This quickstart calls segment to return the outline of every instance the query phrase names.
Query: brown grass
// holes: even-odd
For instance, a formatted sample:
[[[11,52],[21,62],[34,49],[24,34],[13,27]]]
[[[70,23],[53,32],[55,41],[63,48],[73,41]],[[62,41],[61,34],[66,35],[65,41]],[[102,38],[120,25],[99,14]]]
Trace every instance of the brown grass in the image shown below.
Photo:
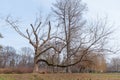
[[[63,74],[58,73],[54,74],[34,74],[30,73],[32,74],[0,74],[0,80],[120,80],[120,74],[116,73],[107,73],[109,74],[105,73],[101,74],[94,74],[96,73],[93,74],[85,73],[81,74],[83,73],[77,74],[69,74],[61,73]]]
[[[0,69],[0,74],[17,74],[28,73],[32,73],[33,69],[31,68],[3,68],[5,69]]]

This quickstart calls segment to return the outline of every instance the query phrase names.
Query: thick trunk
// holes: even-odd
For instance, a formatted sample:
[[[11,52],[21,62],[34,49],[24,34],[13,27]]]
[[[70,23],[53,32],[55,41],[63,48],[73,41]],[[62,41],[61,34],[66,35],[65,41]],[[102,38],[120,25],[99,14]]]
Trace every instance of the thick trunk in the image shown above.
[[[70,72],[69,71],[67,66],[66,69],[66,73]]]
[[[34,66],[33,73],[38,73],[39,71],[39,67],[38,63],[34,63]]]
[[[70,67],[67,66],[66,69],[66,73],[71,73],[71,71]]]
[[[37,58],[34,58],[34,66],[33,73],[38,73],[39,71],[39,65],[37,61]]]

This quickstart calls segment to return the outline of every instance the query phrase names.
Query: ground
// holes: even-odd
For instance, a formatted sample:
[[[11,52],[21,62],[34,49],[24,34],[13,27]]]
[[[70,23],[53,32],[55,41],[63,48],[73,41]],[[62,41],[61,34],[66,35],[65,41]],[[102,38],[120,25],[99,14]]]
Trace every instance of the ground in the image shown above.
[[[61,74],[55,73],[57,74],[0,74],[0,80],[120,80],[120,73],[103,73],[99,74],[95,73],[89,74],[90,73],[85,73],[75,74],[77,73],[73,74],[64,74],[66,73]]]

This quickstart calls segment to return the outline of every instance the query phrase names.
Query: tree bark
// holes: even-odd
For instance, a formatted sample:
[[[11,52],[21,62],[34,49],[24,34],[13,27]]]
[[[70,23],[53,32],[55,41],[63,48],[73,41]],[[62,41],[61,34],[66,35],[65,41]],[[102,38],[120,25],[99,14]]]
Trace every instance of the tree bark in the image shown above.
[[[39,71],[39,65],[37,61],[37,58],[35,56],[34,60],[34,64],[33,73],[38,73]]]

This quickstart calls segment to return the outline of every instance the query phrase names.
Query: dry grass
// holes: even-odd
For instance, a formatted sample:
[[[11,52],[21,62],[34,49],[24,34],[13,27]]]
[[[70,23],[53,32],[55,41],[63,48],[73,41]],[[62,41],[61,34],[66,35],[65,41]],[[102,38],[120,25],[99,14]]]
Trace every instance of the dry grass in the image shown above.
[[[86,74],[88,73],[80,74],[68,74],[62,73],[64,74],[0,74],[0,80],[120,80],[120,74],[116,73],[112,73],[114,74],[110,73],[106,74],[107,73],[99,74]]]
[[[14,69],[10,68],[3,68],[5,69],[0,69],[0,74],[11,74],[16,73],[17,74],[28,73],[32,73],[33,69],[31,68],[12,68]]]

